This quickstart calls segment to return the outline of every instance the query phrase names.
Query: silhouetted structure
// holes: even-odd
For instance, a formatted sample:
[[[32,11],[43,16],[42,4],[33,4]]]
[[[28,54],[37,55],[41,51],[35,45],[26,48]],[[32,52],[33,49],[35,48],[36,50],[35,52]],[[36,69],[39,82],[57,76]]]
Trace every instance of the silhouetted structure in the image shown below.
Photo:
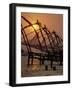
[[[24,27],[23,27],[21,23],[21,33],[24,40],[24,41],[21,43],[27,47],[28,62],[28,67],[30,63],[30,59],[31,60],[31,64],[33,64],[33,62],[34,58],[39,60],[40,61],[40,65],[43,64],[44,64],[44,60],[48,60],[51,61],[51,67],[52,69],[53,61],[60,61],[60,64],[62,64],[63,60],[63,40],[59,37],[55,31],[52,32],[51,33],[45,25],[44,26],[43,28],[41,24],[37,19],[37,22],[33,24],[28,20],[24,17],[22,16],[20,17],[28,23],[28,25]],[[32,32],[31,32],[28,34],[25,32],[27,28],[28,28],[31,27],[35,30]],[[31,33],[35,33],[34,37],[30,40],[28,39],[28,35],[33,34]],[[33,48],[40,50],[40,52],[36,52],[32,51],[32,47]],[[39,27],[37,31],[33,25],[39,25],[37,26]],[[23,50],[22,48],[22,52],[23,54]]]

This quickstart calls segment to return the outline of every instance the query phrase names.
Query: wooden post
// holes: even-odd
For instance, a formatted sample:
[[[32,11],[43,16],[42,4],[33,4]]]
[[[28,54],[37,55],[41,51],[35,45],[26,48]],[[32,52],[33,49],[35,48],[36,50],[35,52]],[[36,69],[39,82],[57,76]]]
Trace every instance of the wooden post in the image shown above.
[[[41,53],[40,56],[40,66],[41,64],[41,60],[42,62],[41,57]]]
[[[51,67],[52,69],[53,62],[51,59]]]
[[[46,72],[48,69],[48,61],[46,60],[44,62]]]
[[[45,66],[45,70],[47,71],[48,70],[48,66]]]
[[[32,55],[31,65],[33,65],[33,52]]]
[[[28,53],[28,67],[29,65],[30,57]]]

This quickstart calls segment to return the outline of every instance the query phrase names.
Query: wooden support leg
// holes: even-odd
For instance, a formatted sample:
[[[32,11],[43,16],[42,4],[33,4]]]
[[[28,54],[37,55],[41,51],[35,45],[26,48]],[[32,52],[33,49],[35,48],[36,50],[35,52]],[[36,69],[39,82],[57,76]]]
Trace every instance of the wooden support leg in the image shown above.
[[[28,56],[28,67],[30,64],[29,65],[30,58],[28,54]]]
[[[48,70],[48,66],[45,66],[45,70],[47,71]]]
[[[41,58],[41,54],[40,57],[40,65],[42,64],[41,61],[42,62]]]
[[[33,54],[32,56],[31,65],[33,65]]]
[[[52,60],[51,63],[51,67],[52,69],[53,62]]]
[[[42,64],[44,64],[44,60],[42,60]]]

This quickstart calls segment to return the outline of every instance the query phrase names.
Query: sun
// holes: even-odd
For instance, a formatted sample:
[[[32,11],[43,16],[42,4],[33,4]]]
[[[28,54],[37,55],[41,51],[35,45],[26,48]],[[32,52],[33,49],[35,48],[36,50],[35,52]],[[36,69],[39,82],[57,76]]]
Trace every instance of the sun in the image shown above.
[[[39,31],[39,26],[38,25],[33,25],[29,28],[30,32],[34,32],[34,29],[38,32]],[[32,27],[32,26],[34,26]],[[34,28],[33,28],[34,27]]]
[[[39,29],[38,25],[33,25],[33,26],[37,31]]]

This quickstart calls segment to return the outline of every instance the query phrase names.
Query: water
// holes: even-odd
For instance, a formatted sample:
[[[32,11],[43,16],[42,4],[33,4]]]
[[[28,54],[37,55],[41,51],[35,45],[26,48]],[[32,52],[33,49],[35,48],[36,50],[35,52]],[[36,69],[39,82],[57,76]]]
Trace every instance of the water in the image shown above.
[[[24,77],[38,76],[46,76],[59,75],[63,75],[63,66],[60,66],[58,61],[56,64],[56,62],[52,62],[54,63],[53,67],[56,67],[56,70],[52,70],[54,69],[50,67],[50,63],[51,63],[49,60],[48,64],[48,68],[47,72],[45,69],[45,65],[44,64],[42,65],[39,64],[39,60],[35,59],[34,58],[33,65],[30,64],[28,67],[27,62],[28,60],[27,56],[22,56],[21,63],[21,76]],[[30,63],[31,63],[31,62],[30,61]]]

